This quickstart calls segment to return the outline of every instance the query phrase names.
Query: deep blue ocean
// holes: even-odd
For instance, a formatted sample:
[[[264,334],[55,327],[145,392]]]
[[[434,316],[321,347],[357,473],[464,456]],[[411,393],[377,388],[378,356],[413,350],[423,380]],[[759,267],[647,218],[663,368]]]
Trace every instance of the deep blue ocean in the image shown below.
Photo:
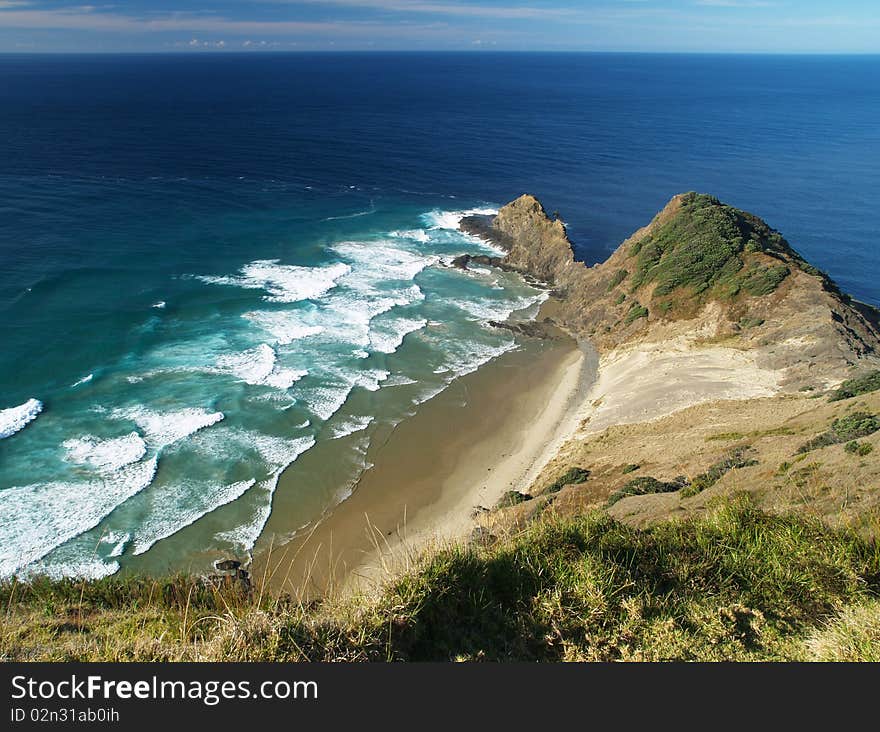
[[[534,311],[543,294],[513,276],[483,269],[469,274],[446,266],[454,255],[487,247],[455,230],[463,211],[492,211],[525,191],[564,218],[579,255],[590,263],[602,260],[678,192],[697,189],[764,217],[804,255],[858,299],[880,305],[880,225],[880,57],[805,57],[546,54],[408,54],[132,56],[0,56],[0,575],[32,569],[57,574],[107,575],[163,541],[245,556],[265,526],[280,472],[318,443],[337,445],[323,486],[303,480],[303,500],[316,514],[344,498],[362,469],[373,429],[399,422],[453,379],[517,346],[508,333],[486,327],[486,321]]]

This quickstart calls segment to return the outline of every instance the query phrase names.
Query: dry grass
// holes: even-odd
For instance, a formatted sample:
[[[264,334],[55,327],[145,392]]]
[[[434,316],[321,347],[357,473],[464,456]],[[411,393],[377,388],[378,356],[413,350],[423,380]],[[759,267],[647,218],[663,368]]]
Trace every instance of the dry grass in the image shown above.
[[[589,480],[578,486],[567,486],[554,498],[549,510],[561,515],[572,515],[604,504],[633,478],[622,470],[629,464],[639,464],[638,476],[649,476],[663,483],[673,483],[679,475],[703,489],[625,497],[609,509],[613,516],[633,526],[646,526],[675,517],[701,514],[712,499],[735,492],[748,492],[760,507],[776,512],[795,511],[819,518],[833,526],[860,526],[867,533],[880,534],[880,461],[875,458],[880,448],[880,430],[858,440],[855,450],[848,442],[824,445],[798,455],[799,447],[827,432],[833,423],[859,413],[880,414],[880,391],[833,403],[804,394],[789,394],[768,398],[700,404],[655,421],[611,427],[600,432],[577,437],[565,445],[546,471],[550,475],[562,474],[574,465],[590,471]],[[738,450],[748,459],[724,474],[711,470]],[[535,495],[543,494],[541,482],[530,489]],[[700,479],[712,474],[713,481]]]
[[[831,619],[809,637],[805,644],[808,656],[811,660],[845,662],[880,662],[880,601],[875,601],[864,604],[843,608],[837,616]]]
[[[506,539],[486,545],[453,545],[427,553],[412,570],[389,576],[376,594],[305,601],[265,591],[210,586],[190,576],[156,580],[114,577],[84,582],[46,580],[0,586],[6,618],[0,633],[0,655],[7,660],[211,660],[240,661],[539,660],[797,660],[835,645],[867,658],[879,651],[870,627],[857,612],[880,593],[880,549],[851,531],[833,530],[810,518],[766,514],[744,497],[716,504],[705,517],[684,522],[670,521],[645,531],[628,527],[600,512],[568,518],[545,518]]]

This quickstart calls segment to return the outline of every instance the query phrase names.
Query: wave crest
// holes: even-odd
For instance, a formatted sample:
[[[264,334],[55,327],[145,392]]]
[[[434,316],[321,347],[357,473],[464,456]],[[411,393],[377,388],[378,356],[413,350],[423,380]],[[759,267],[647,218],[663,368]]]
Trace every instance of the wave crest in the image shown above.
[[[247,289],[260,289],[266,291],[265,299],[272,302],[291,303],[319,297],[333,288],[339,279],[350,272],[350,266],[343,263],[336,263],[324,266],[312,267],[280,264],[280,260],[257,260],[243,266],[238,275],[232,276],[198,276],[197,279],[209,284],[235,286]]]
[[[0,410],[0,439],[9,437],[22,429],[37,418],[43,409],[43,402],[33,398],[22,404],[16,407]]]

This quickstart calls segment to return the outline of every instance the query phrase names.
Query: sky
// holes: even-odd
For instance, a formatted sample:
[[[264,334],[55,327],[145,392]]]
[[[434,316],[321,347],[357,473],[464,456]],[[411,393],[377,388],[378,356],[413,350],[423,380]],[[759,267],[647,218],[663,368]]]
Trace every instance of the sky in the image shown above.
[[[263,51],[428,50],[711,52],[778,53],[880,53],[880,0],[235,0],[93,0],[0,0],[0,52],[259,52]]]

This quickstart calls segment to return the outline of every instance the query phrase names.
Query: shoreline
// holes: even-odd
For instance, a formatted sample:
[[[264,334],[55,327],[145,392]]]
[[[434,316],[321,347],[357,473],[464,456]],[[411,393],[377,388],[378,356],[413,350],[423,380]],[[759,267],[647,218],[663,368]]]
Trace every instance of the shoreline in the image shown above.
[[[535,476],[576,429],[583,402],[597,375],[598,358],[588,345],[578,345],[572,338],[540,338],[519,339],[519,347],[458,380],[443,392],[422,405],[416,414],[398,425],[383,443],[369,450],[367,457],[372,466],[362,474],[350,496],[288,541],[256,555],[252,564],[253,576],[265,578],[271,587],[301,598],[333,593],[368,590],[391,572],[404,567],[431,545],[464,539],[475,529],[480,508],[492,508],[508,490],[526,490]]]

